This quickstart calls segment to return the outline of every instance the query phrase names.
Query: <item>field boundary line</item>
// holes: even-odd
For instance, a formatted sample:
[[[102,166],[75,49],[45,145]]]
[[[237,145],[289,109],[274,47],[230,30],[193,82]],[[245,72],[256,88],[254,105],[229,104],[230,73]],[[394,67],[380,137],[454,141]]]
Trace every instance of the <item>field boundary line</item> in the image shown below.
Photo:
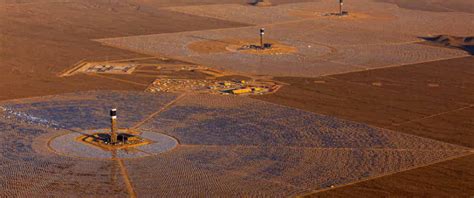
[[[116,159],[117,164],[118,163],[122,177],[123,177],[127,190],[128,193],[130,198],[136,198],[137,196],[132,184],[132,183],[128,174],[128,172],[124,164],[122,159]]]
[[[170,102],[168,103],[157,111],[153,113],[148,116],[143,120],[139,122],[130,128],[131,129],[136,129],[154,117],[160,113],[166,110],[173,105],[182,99],[186,96],[186,93],[183,93],[176,98]]]
[[[457,143],[449,143],[444,141],[433,139],[434,138],[425,137],[418,135],[401,132],[397,130],[393,129],[387,128],[387,126],[378,126],[376,125],[363,122],[356,121],[351,119],[343,118],[334,115],[330,115],[319,113],[296,107],[293,107],[281,104],[271,102],[256,98],[250,98],[253,100],[257,100],[260,102],[269,104],[277,106],[284,108],[289,108],[296,109],[300,111],[316,115],[331,117],[336,118],[340,120],[346,121],[354,123],[359,123],[377,129],[385,130],[385,132],[392,133],[401,134],[407,137],[411,137],[420,138],[425,140],[429,140],[433,141],[437,143],[446,144],[466,149],[466,151],[469,151],[474,152],[470,147],[463,146]]]
[[[168,76],[156,74],[156,75],[151,74],[135,73],[132,75],[140,77],[154,78],[155,81],[157,78],[165,78]]]
[[[368,181],[396,174],[420,168],[426,167],[444,162],[454,160],[460,158],[469,156],[474,155],[472,151],[466,153],[446,158],[429,163],[417,166],[410,167],[402,170],[379,175],[376,176],[363,179],[357,181],[344,184],[332,187],[315,190],[296,196],[298,197],[304,197],[327,191],[349,186]]]
[[[93,61],[96,62],[113,62],[111,63],[118,62],[130,61],[139,60],[155,59],[158,57],[152,56],[145,56],[141,57],[129,58],[117,59],[105,61]]]
[[[365,87],[374,89],[383,90],[392,93],[398,94],[402,93],[404,93],[399,91],[391,89],[387,89],[383,87],[374,86],[372,85],[358,82],[348,81],[350,80],[345,80],[338,78],[335,76],[325,76],[321,77],[318,77],[323,79],[325,79],[324,78],[332,80],[334,80],[345,83],[355,85],[362,87]],[[467,103],[462,102],[454,101],[456,102],[451,102],[460,106],[463,105],[470,105]],[[430,100],[440,102],[442,101],[437,98],[433,98]],[[386,107],[393,107],[395,106],[387,105],[383,105]],[[396,84],[399,81],[395,81]],[[392,125],[388,125],[386,126],[390,126]]]
[[[417,119],[409,120],[404,122],[398,123],[394,123],[387,126],[399,126],[410,123],[415,122],[416,122],[432,118],[447,114],[472,108],[474,107],[474,104],[469,104],[471,105],[466,106],[451,110],[442,112],[439,113],[426,116]]]
[[[65,1],[50,1],[48,2],[32,2],[16,3],[10,3],[0,4],[0,7],[3,8],[7,8],[19,6],[27,6],[41,4],[53,4],[51,3],[58,4],[68,4],[73,2]]]
[[[347,74],[361,72],[367,71],[384,69],[391,68],[406,66],[421,64],[426,63],[430,63],[440,61],[450,60],[457,59],[461,58],[472,57],[472,55],[459,55],[461,56],[456,56],[444,58],[435,59],[423,61],[419,61],[410,63],[406,63],[389,65],[378,67],[369,67],[365,65],[359,65],[364,67],[364,69],[350,71],[323,75],[317,77],[322,77],[329,76]]]
[[[346,45],[342,44],[337,44],[333,46],[340,47],[348,47],[365,46],[376,46],[380,45],[387,46],[407,45],[408,44],[415,44],[425,41],[421,39],[417,39],[419,40],[404,41],[398,42],[391,42],[381,43],[363,44],[348,44]]]
[[[86,59],[82,59],[80,60],[74,64],[72,68],[70,67],[66,68],[60,72],[59,72],[58,76],[60,77],[64,77],[69,76],[74,72],[81,68],[82,67],[85,62],[86,64]]]
[[[90,74],[86,74],[86,75],[102,78],[118,81],[131,84],[147,87],[149,86],[146,84],[139,83],[132,81],[121,79],[116,78],[107,76],[105,76],[97,74],[92,74],[92,73]]]
[[[309,147],[287,146],[270,146],[248,145],[208,145],[188,144],[182,144],[179,146],[185,147],[196,148],[194,147],[213,148],[247,148],[251,149],[262,148],[276,148],[280,149],[284,148],[288,149],[292,149],[315,150],[335,150],[354,151],[358,150],[359,151],[397,151],[401,152],[406,151],[410,151],[431,152],[437,151],[454,152],[474,152],[474,149],[467,147],[463,147],[455,145],[459,149],[442,149],[436,148],[428,149],[406,148],[361,148],[339,147],[333,147],[335,148],[327,147]]]
[[[188,33],[197,33],[207,31],[216,31],[216,32],[225,30],[230,29],[236,29],[252,27],[256,27],[259,25],[251,24],[246,24],[238,22],[232,21],[230,21],[230,22],[242,24],[243,26],[234,27],[230,27],[211,29],[195,30],[174,32],[156,33],[147,34],[135,35],[125,36],[113,37],[109,37],[92,39],[90,40],[97,42],[102,43],[105,41],[110,40],[121,39],[137,37],[155,36],[162,35],[172,35]]]

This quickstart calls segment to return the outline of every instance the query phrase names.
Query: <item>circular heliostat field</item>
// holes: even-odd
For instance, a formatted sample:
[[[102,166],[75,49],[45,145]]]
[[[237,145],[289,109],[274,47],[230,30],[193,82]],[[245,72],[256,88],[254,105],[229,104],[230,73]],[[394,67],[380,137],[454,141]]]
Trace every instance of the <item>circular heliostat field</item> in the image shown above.
[[[373,127],[367,125],[272,104],[249,98],[200,94],[146,93],[141,92],[98,91],[76,93],[0,102],[0,186],[0,197],[33,197],[44,196],[59,197],[70,196],[115,197],[136,196],[191,197],[196,196],[269,197],[294,196],[321,189],[329,188],[433,163],[469,153],[466,149],[453,145]],[[117,140],[109,132],[111,121],[110,108],[117,108],[117,117],[115,121]],[[114,143],[108,148],[112,138]]]
[[[98,132],[107,132],[107,129],[100,129],[96,130],[89,130],[78,132],[74,132],[54,137],[51,139],[48,146],[55,152],[60,155],[74,157],[100,159],[125,158],[132,158],[147,157],[159,154],[173,149],[178,145],[178,141],[171,137],[160,133],[152,132],[142,132],[139,136],[145,140],[146,144],[131,145],[116,149],[114,148],[109,149],[94,145],[81,140],[81,137],[86,134],[91,135]]]
[[[258,46],[260,45],[258,40],[246,39],[225,39],[221,40],[208,40],[193,42],[187,46],[190,50],[199,54],[204,54],[223,53],[227,52],[236,53],[248,54],[261,55],[277,55],[292,54],[297,52],[299,50],[297,48],[277,41],[271,40],[266,40],[265,43],[267,44],[271,44],[271,47],[266,49],[260,49],[249,47],[252,46]]]

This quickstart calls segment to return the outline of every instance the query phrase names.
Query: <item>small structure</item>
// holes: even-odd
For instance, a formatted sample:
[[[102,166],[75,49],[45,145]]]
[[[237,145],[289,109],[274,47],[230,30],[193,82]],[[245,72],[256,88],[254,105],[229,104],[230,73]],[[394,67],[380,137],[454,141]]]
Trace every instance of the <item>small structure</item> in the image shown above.
[[[249,4],[256,6],[270,6],[272,5],[269,0],[254,0]]]
[[[236,95],[247,94],[252,92],[252,89],[250,88],[239,88],[241,89],[237,89],[231,90],[232,93]]]
[[[339,0],[339,11],[338,15],[340,16],[344,16],[348,15],[348,12],[343,10],[344,0]]]
[[[135,64],[114,63],[87,63],[83,68],[78,70],[87,73],[100,73],[119,74],[131,74],[134,70],[136,66]]]
[[[339,10],[336,12],[327,13],[323,13],[322,16],[339,16],[337,17],[345,16],[349,15],[349,12],[348,11],[344,11],[344,7],[343,9],[344,4],[344,0],[338,0],[339,2]]]
[[[342,17],[343,13],[343,0],[339,0],[339,13]]]

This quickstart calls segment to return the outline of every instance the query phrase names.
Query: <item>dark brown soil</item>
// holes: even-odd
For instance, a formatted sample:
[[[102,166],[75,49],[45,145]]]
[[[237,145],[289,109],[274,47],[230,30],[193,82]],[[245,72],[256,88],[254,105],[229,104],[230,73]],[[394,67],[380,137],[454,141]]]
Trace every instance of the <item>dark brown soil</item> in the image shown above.
[[[251,78],[246,76],[236,75],[230,75],[228,76],[217,77],[216,79],[219,80],[237,81],[246,80],[246,81],[251,80]]]
[[[425,167],[403,172],[397,174],[376,179],[328,191],[315,194],[307,197],[472,197],[474,194],[474,169],[472,166],[474,163],[474,155],[460,158]]]
[[[302,109],[318,113],[335,116],[415,135],[469,147],[474,148],[474,105],[474,57],[456,59],[391,68],[352,73],[316,78],[278,78],[276,79],[290,84],[275,94],[255,97],[262,100]],[[384,177],[316,194],[313,196],[338,196],[342,197],[353,196],[365,197],[369,195],[374,197],[387,196],[459,196],[474,195],[474,156],[470,156]]]
[[[461,12],[474,13],[474,1],[458,0],[443,1],[435,0],[419,0],[415,1],[407,0],[378,0],[376,1],[391,3],[395,4],[400,7],[408,9],[428,11],[441,12],[455,12],[453,11]]]

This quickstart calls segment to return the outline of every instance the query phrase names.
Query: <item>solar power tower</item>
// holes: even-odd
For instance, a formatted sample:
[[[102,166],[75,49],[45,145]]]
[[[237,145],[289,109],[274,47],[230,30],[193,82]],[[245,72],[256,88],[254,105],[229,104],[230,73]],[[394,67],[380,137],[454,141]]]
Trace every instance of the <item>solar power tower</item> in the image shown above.
[[[111,122],[111,133],[110,138],[111,144],[116,144],[117,142],[117,112],[117,108],[116,110],[115,108],[110,110]]]
[[[339,13],[341,17],[343,14],[343,4],[344,4],[343,0],[339,0]]]

